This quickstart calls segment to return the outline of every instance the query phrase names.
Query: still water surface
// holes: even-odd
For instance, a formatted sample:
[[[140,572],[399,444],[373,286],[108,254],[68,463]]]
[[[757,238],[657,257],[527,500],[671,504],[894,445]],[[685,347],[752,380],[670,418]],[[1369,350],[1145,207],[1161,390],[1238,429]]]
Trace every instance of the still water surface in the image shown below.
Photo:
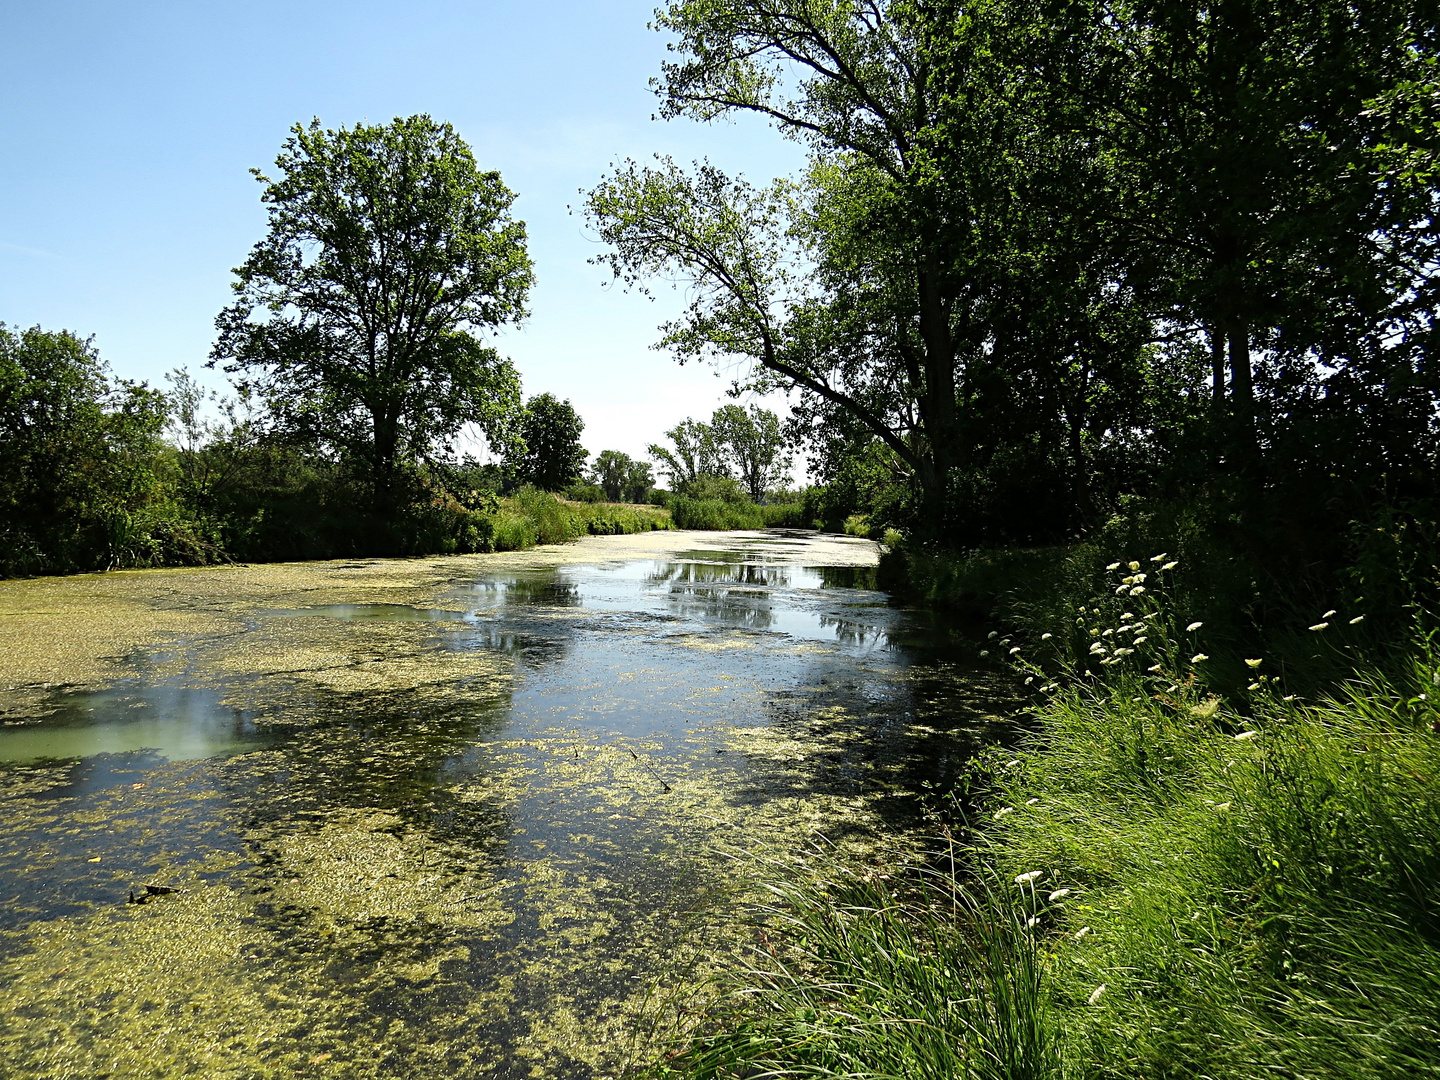
[[[945,783],[992,723],[993,689],[965,658],[975,650],[964,634],[887,603],[868,566],[813,566],[803,536],[751,536],[668,557],[507,571],[458,574],[428,607],[355,600],[252,610],[234,638],[176,643],[127,661],[124,677],[99,692],[56,694],[48,719],[0,726],[0,1002],[0,1057],[28,1076],[616,1076],[704,1009],[708,975],[746,936],[731,914],[752,883],[819,838],[842,857],[863,863],[916,828],[916,792]],[[147,883],[181,890],[141,902]]]

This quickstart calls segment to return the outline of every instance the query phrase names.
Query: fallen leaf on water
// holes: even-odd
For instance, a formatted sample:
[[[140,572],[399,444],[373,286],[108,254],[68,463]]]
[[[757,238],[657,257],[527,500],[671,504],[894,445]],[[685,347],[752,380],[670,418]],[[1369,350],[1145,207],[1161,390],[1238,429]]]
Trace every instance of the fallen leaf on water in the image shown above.
[[[100,862],[102,857],[98,856],[86,860],[91,863],[96,863]]]

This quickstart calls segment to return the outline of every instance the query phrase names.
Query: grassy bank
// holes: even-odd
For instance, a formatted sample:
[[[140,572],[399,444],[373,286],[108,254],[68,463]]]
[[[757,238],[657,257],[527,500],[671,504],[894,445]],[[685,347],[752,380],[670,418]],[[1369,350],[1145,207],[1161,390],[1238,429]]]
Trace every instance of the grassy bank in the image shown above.
[[[802,504],[758,504],[751,502],[737,502],[719,499],[698,499],[677,495],[667,497],[666,505],[676,528],[704,530],[748,530],[785,527],[809,527],[810,523],[805,519]]]
[[[642,505],[572,502],[533,488],[527,488],[501,500],[493,511],[472,511],[456,505],[441,515],[439,534],[430,539],[435,549],[444,553],[509,551],[572,540],[585,535],[617,535],[672,528],[671,516],[666,509]]]
[[[1380,655],[1361,611],[1317,611],[1300,630],[1271,627],[1269,650],[1221,663],[1210,623],[1189,607],[1200,589],[1170,555],[1104,566],[1081,604],[1054,598],[1079,572],[1072,560],[1014,552],[1010,587],[1000,595],[1022,632],[985,643],[1035,694],[1026,737],[975,762],[969,820],[949,819],[963,843],[943,847],[933,861],[854,882],[837,869],[828,886],[780,887],[751,970],[736,975],[730,1013],[714,1018],[665,1070],[683,1076],[1216,1078],[1440,1078],[1440,654],[1422,625]],[[945,579],[960,596],[986,588],[973,565]],[[1233,634],[1238,617],[1218,626],[1220,636]]]

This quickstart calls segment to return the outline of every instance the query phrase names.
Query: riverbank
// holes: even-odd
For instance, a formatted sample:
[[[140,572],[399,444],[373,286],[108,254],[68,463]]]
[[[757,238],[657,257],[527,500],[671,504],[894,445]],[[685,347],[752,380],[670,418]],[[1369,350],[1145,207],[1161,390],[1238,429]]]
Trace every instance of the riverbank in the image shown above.
[[[1314,611],[1301,631],[1272,632],[1274,647],[1213,663],[1237,643],[1189,607],[1197,590],[1176,585],[1177,560],[1165,553],[1102,569],[1094,593],[1056,598],[1075,567],[1052,552],[1007,552],[969,560],[920,559],[911,594],[1007,620],[984,649],[1033,691],[1027,737],[979,755],[964,786],[973,814],[936,821],[952,832],[934,857],[859,883],[836,872],[821,889],[778,886],[770,917],[787,920],[790,932],[753,959],[726,1011],[662,1073],[683,1076],[1099,1077],[1252,1080],[1279,1076],[1370,1079],[1440,1077],[1440,653],[1424,626],[1377,663],[1367,660],[1364,610]]]

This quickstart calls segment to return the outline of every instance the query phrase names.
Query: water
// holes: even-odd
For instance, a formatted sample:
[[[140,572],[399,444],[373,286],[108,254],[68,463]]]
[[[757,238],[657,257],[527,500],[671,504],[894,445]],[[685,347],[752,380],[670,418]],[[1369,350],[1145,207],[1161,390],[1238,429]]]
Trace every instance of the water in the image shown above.
[[[919,821],[916,794],[946,783],[992,727],[994,695],[967,636],[889,605],[868,567],[807,565],[813,542],[777,533],[653,557],[475,572],[473,560],[404,603],[314,593],[318,602],[237,611],[233,631],[131,658],[113,685],[95,693],[55,692],[47,719],[0,727],[4,811],[0,823],[0,996],[22,1012],[0,1039],[0,1054],[28,1076],[612,1076],[646,1055],[653,1033],[690,1022],[708,997],[706,974],[746,940],[731,910],[768,871],[756,858],[784,858],[816,841],[859,864],[910,835]],[[183,890],[131,905],[147,881]]]

